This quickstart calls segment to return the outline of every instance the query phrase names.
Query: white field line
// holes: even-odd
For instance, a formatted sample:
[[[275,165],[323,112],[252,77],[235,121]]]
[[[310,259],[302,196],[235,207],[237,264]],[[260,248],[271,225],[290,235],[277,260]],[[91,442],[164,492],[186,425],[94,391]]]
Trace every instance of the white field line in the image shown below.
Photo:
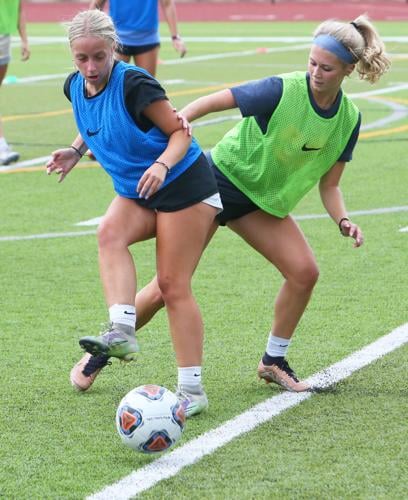
[[[278,43],[295,43],[304,42],[311,43],[313,37],[307,36],[262,36],[258,37],[254,36],[250,37],[236,37],[232,36],[224,37],[220,36],[216,37],[211,36],[183,36],[184,41],[190,43],[200,43],[204,42],[209,43],[257,43],[261,42]],[[47,44],[62,43],[68,46],[68,42],[66,36],[29,36],[29,41],[31,45],[42,45]],[[408,36],[383,36],[382,39],[386,42],[408,43]],[[17,36],[12,36],[12,46],[20,46],[20,38]]]
[[[0,172],[4,172],[17,170],[23,168],[44,164],[44,167],[47,161],[52,157],[48,155],[48,156],[39,157],[32,159],[19,162],[16,163],[12,165],[6,166],[0,166]]]
[[[377,98],[374,102],[380,102],[384,105],[392,109],[394,111],[385,117],[371,122],[367,124],[362,125],[360,129],[362,131],[377,129],[385,127],[390,124],[397,121],[405,119],[408,115],[408,106],[399,103],[395,103],[384,98]],[[360,97],[369,101],[372,100],[370,97],[364,97]]]
[[[130,474],[119,481],[88,497],[87,500],[122,500],[129,499],[151,488],[161,481],[174,476],[184,468],[193,464],[242,435],[251,431],[260,425],[271,420],[276,416],[310,398],[314,393],[292,393],[286,392],[270,398],[234,418],[194,439]],[[408,322],[381,338],[333,365],[309,378],[308,382],[315,386],[326,388],[348,377],[357,371],[407,343],[408,339]]]
[[[66,237],[81,236],[85,236],[97,234],[95,230],[88,230],[86,231],[65,232],[57,233],[49,233],[37,234],[18,236],[6,236],[0,237],[0,242],[18,241],[31,240],[46,239]]]
[[[220,59],[235,57],[240,57],[245,56],[254,55],[258,53],[258,49],[254,49],[250,50],[246,50],[242,51],[221,53],[178,59],[165,60],[161,63],[165,65],[188,64],[191,62],[199,62]],[[310,44],[300,44],[302,45],[286,46],[271,48],[265,48],[263,53],[273,53],[295,51],[310,48]]]
[[[354,216],[361,216],[378,215],[390,213],[404,212],[408,211],[408,206],[396,206],[394,207],[388,207],[366,210],[358,210],[349,212],[349,215]],[[303,220],[316,219],[327,218],[330,216],[326,213],[327,214],[310,214],[295,216],[295,220]]]
[[[29,240],[47,239],[54,238],[66,237],[87,236],[96,234],[96,230],[87,230],[83,231],[77,231],[53,233],[45,233],[26,235],[4,236],[0,237],[0,242],[11,242]],[[365,216],[387,214],[391,213],[406,212],[408,211],[408,206],[398,206],[394,207],[389,207],[366,210],[350,211],[349,216]],[[304,220],[328,218],[328,214],[308,214],[304,215],[294,216],[295,220]],[[98,226],[102,218],[103,217],[97,217],[75,224],[78,226]],[[405,232],[405,229],[399,231]]]
[[[408,232],[408,226],[400,229],[399,228],[399,232]]]
[[[365,215],[363,216],[372,215],[377,215],[381,214],[401,212],[408,211],[408,206],[403,206],[399,207],[393,207],[354,211],[349,212],[349,216],[360,215]],[[326,212],[326,214],[310,214],[295,216],[293,217],[297,220],[305,220],[316,219],[329,218],[329,216]],[[99,224],[103,217],[97,217],[88,220],[80,222],[75,225],[79,226],[94,226]]]
[[[377,120],[368,124],[362,125],[361,130],[369,130],[375,128],[379,128],[394,121],[402,120],[408,113],[408,107],[401,104],[391,102],[386,100],[382,100],[383,104],[393,109],[394,111],[389,117]],[[372,96],[376,96],[396,92],[400,90],[408,89],[408,83],[398,84],[391,87],[366,92],[350,94],[351,97],[356,98],[368,99]],[[0,167],[0,172],[11,171],[46,163],[50,157],[48,156],[44,156],[16,163],[12,165]],[[232,120],[237,121],[241,119],[241,115],[235,114],[236,115],[222,116],[206,120],[199,121],[194,124],[194,128],[208,126],[226,121]]]

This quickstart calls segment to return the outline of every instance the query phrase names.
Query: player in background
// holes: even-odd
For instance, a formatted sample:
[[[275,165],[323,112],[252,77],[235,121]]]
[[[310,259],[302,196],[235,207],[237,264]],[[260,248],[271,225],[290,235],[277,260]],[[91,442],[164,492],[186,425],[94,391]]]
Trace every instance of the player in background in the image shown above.
[[[312,389],[307,383],[298,379],[287,360],[287,353],[291,339],[310,299],[319,274],[315,257],[302,231],[290,214],[305,194],[318,184],[322,203],[342,236],[354,238],[354,247],[363,245],[363,234],[359,226],[349,219],[340,187],[340,181],[357,141],[361,119],[359,110],[341,88],[343,81],[356,71],[362,80],[374,83],[388,70],[390,63],[385,53],[385,47],[375,28],[366,16],[360,16],[350,23],[328,20],[319,25],[315,31],[306,71],[288,73],[251,82],[199,98],[182,109],[180,113],[190,122],[210,113],[238,108],[244,118],[225,135],[211,151],[210,159],[218,184],[224,209],[216,218],[212,231],[225,224],[277,268],[283,278],[283,284],[275,300],[273,321],[268,337],[265,351],[258,365],[258,378],[273,382],[290,391],[300,392]],[[156,280],[150,283],[136,295],[139,329],[164,305]],[[95,371],[88,376],[88,388],[92,384],[99,371]]]
[[[176,51],[183,57],[186,53],[186,48],[178,30],[175,0],[108,0],[109,6],[109,14],[113,20],[120,43],[116,50],[116,58],[130,63],[132,56],[136,66],[146,69],[152,76],[156,75],[160,47],[159,24],[159,1],[170,31],[172,43]],[[91,0],[90,8],[103,9],[107,0]]]
[[[80,345],[88,352],[70,374],[72,383],[80,389],[87,369],[104,366],[92,363],[100,354],[131,360],[139,350],[135,337],[136,315],[134,300],[136,292],[136,269],[129,245],[155,237],[158,284],[166,306],[178,369],[178,395],[188,416],[201,412],[208,404],[201,380],[201,372],[204,329],[200,311],[191,290],[191,278],[200,258],[215,216],[222,207],[215,178],[204,155],[196,142],[183,128],[159,83],[143,69],[114,59],[117,38],[111,18],[100,10],[89,10],[78,13],[69,25],[68,35],[73,59],[78,70],[67,77],[64,87],[65,95],[71,102],[79,133],[71,146],[53,152],[46,166],[48,174],[56,172],[62,181],[90,146],[95,152],[102,166],[111,177],[117,195],[111,203],[98,229],[98,242],[100,274],[109,311],[110,327],[100,336],[87,336],[80,339]]]
[[[22,61],[28,60],[30,56],[30,52],[26,29],[26,22],[24,12],[20,0],[0,0],[0,87],[7,73],[9,63],[11,59],[11,35],[18,32],[21,40],[21,57]],[[0,165],[7,165],[19,159],[19,154],[11,149],[4,136],[2,123],[0,118]]]

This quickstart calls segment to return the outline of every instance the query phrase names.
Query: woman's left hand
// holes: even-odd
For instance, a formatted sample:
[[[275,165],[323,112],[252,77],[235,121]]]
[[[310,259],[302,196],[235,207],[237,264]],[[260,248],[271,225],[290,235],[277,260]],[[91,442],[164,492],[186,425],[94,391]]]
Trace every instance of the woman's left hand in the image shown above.
[[[364,240],[363,234],[362,231],[358,225],[349,220],[344,220],[341,224],[340,230],[342,235],[346,237],[351,237],[355,240],[354,247],[359,247],[363,244]]]
[[[139,182],[137,186],[136,190],[141,198],[147,199],[157,192],[162,185],[165,179],[167,174],[167,170],[165,166],[159,163],[153,163],[144,173]]]
[[[173,46],[178,53],[179,53],[181,58],[183,58],[185,55],[187,51],[187,50],[183,41],[180,36],[176,36],[178,37],[172,39],[172,42]]]

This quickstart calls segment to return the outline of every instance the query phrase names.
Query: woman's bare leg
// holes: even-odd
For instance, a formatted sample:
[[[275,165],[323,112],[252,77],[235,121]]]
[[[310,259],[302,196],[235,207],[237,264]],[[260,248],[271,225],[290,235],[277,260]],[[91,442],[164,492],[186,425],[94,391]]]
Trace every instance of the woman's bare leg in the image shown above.
[[[159,287],[166,307],[178,367],[201,366],[202,362],[203,338],[203,324],[200,311],[191,289],[191,279],[207,242],[209,232],[214,220],[216,209],[204,203],[200,203],[186,209],[170,213],[158,212],[157,217],[157,230],[156,234],[157,248],[157,274]]]
[[[299,227],[290,216],[282,219],[269,215],[262,211],[256,211],[228,224],[230,228],[238,234],[250,245],[274,265],[281,273],[285,281],[275,301],[275,311],[272,332],[282,338],[291,338],[310,299],[313,288],[318,278],[318,269],[312,251]]]
[[[140,54],[134,56],[135,65],[144,69],[148,71],[152,76],[156,76],[158,60],[159,52],[159,47],[155,47],[155,48],[147,52]]]

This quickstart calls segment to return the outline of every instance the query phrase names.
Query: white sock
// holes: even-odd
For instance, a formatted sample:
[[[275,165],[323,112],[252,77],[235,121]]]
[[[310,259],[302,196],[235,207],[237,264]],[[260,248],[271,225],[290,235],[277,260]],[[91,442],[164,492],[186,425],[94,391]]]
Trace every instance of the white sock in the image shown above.
[[[201,373],[202,369],[201,366],[194,366],[190,367],[178,367],[178,385],[181,386],[191,388],[197,387],[201,387]]]
[[[274,357],[285,357],[290,343],[290,339],[287,339],[275,336],[270,332],[266,348],[266,352],[269,356]]]
[[[135,328],[136,322],[136,311],[134,305],[118,304],[113,304],[109,309],[109,314],[110,322],[115,323],[123,324]]]
[[[0,137],[0,150],[4,150],[8,149],[8,144],[5,138],[4,137]]]

